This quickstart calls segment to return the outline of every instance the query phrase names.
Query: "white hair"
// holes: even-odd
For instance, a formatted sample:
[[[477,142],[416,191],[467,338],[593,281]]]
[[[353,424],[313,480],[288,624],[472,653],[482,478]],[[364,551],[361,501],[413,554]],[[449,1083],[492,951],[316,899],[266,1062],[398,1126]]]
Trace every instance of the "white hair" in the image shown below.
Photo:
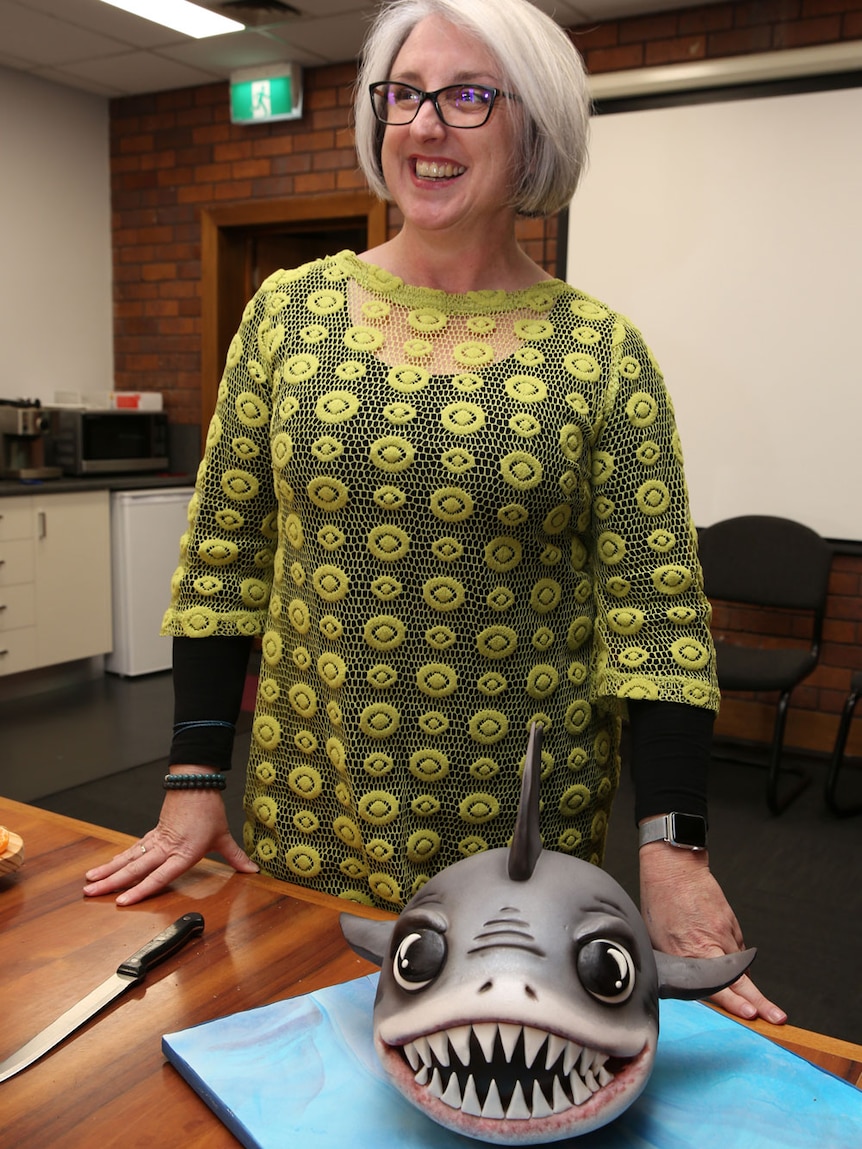
[[[589,129],[590,103],[583,61],[565,30],[527,0],[391,0],[378,14],[363,49],[355,96],[355,132],[358,161],[373,192],[382,199],[391,199],[382,173],[381,150],[384,127],[374,117],[368,90],[369,85],[389,78],[390,69],[404,42],[419,22],[434,15],[464,30],[483,44],[499,64],[503,86],[516,92],[521,100],[509,103],[516,115],[515,179],[511,201],[521,215],[549,216],[570,202],[586,164]]]

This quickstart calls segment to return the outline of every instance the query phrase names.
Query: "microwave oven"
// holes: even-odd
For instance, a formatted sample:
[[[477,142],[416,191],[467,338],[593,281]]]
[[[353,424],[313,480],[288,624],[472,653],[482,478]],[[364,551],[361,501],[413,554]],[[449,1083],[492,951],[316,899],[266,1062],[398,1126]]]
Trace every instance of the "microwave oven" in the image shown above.
[[[54,466],[59,466],[65,474],[78,476],[153,472],[167,469],[169,464],[167,415],[160,411],[124,410],[91,410],[55,408],[50,410],[50,424],[46,438],[46,455]]]

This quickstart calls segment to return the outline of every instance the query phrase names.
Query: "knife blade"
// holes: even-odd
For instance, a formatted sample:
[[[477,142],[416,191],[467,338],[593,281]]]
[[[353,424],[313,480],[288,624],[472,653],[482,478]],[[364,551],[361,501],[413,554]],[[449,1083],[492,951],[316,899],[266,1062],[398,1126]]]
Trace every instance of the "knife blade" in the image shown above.
[[[205,922],[201,914],[192,912],[183,915],[123,962],[111,976],[0,1064],[0,1083],[13,1076],[40,1058],[132,986],[144,980],[149,970],[176,952],[193,937],[202,934]]]

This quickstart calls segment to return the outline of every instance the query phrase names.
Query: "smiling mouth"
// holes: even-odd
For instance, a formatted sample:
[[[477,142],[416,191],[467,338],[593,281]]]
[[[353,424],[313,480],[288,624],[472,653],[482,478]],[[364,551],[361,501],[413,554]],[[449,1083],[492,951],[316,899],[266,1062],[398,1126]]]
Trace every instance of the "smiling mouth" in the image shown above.
[[[461,175],[467,170],[464,166],[446,162],[416,160],[414,169],[417,177],[421,179],[436,180],[450,179]]]
[[[410,1067],[415,1083],[451,1108],[484,1119],[527,1120],[557,1115],[588,1101],[610,1083],[628,1065],[628,1059],[618,1059],[534,1027],[500,1023],[480,1023],[441,1030],[396,1047]]]

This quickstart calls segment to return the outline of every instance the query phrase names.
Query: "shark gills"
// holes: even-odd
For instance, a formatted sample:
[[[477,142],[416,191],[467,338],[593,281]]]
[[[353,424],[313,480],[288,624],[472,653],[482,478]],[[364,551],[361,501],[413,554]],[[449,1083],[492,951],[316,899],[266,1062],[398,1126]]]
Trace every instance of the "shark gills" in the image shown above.
[[[471,1115],[488,1119],[525,1120],[559,1113],[582,1104],[614,1078],[607,1066],[609,1055],[580,1045],[555,1034],[529,1026],[501,1023],[479,1023],[443,1029],[403,1044],[400,1051],[413,1071],[415,1082],[447,1105]]]

